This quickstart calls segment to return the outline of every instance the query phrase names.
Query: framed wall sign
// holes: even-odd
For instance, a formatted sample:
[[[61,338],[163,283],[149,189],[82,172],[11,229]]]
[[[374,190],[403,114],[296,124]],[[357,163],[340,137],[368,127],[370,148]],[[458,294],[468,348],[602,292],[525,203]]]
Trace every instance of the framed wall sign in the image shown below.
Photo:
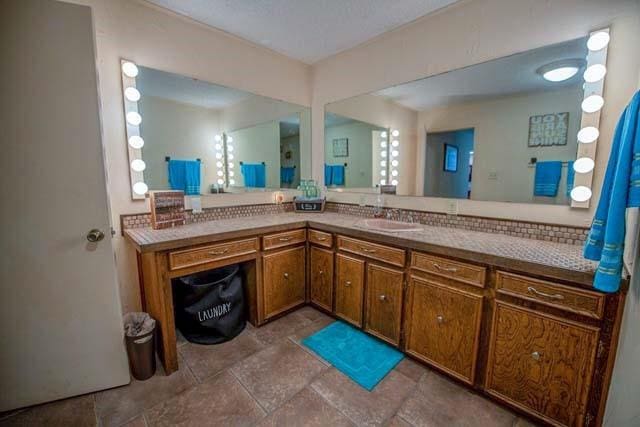
[[[567,141],[569,118],[569,112],[557,113],[531,116],[529,122],[529,132],[528,147],[549,146],[559,146],[566,145]]]
[[[444,144],[444,151],[443,170],[446,172],[457,172],[458,166],[458,147],[448,144]]]
[[[336,157],[348,157],[349,155],[348,142],[348,138],[336,138],[338,139],[333,139],[332,144],[333,142],[333,156]]]

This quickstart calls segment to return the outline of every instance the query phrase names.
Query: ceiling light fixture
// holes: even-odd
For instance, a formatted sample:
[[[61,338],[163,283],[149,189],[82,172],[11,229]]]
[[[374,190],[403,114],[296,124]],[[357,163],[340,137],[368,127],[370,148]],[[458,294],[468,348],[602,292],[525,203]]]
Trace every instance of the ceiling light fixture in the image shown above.
[[[546,80],[552,82],[560,82],[565,81],[575,76],[584,65],[586,61],[576,58],[568,59],[552,62],[541,67],[536,70],[536,73],[542,76]]]

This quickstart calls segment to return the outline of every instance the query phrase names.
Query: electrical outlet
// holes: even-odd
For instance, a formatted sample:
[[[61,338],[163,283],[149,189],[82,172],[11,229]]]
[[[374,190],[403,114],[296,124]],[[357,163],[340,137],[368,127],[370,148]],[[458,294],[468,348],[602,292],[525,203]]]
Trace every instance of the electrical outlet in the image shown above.
[[[457,215],[458,213],[458,204],[457,200],[449,200],[447,203],[447,214],[452,215]]]

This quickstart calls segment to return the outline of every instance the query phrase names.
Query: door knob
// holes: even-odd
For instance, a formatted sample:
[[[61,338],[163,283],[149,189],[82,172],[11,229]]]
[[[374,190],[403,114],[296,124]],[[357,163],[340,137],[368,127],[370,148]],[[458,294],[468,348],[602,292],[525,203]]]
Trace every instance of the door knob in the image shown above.
[[[87,233],[86,238],[89,242],[94,243],[98,242],[103,240],[105,236],[104,232],[98,229],[92,229]]]

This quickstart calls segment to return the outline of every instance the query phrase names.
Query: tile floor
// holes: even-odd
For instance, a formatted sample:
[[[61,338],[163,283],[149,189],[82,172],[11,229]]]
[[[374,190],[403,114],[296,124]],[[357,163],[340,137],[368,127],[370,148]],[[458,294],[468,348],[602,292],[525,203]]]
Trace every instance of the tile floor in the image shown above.
[[[368,392],[300,345],[300,340],[330,323],[333,319],[309,307],[305,307],[258,329],[249,325],[235,340],[216,346],[201,346],[179,339],[180,371],[166,377],[160,368],[155,376],[144,382],[134,381],[127,386],[11,412],[0,414],[0,426],[124,426],[133,427],[178,425],[189,426],[374,426],[494,426],[523,427],[533,425],[509,411],[471,392],[422,365],[405,358],[372,392]]]

